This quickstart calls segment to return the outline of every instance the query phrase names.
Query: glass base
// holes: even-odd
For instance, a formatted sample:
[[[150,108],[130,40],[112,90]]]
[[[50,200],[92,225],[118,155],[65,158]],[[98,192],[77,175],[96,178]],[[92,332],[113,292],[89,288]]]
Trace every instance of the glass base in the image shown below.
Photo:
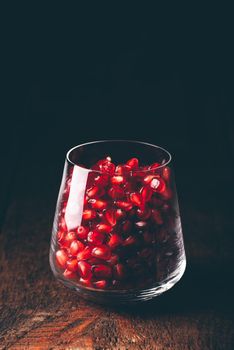
[[[65,280],[52,268],[54,274],[56,278],[66,286],[77,291],[80,296],[85,299],[97,303],[104,304],[108,305],[125,304],[141,302],[150,300],[158,296],[171,288],[180,280],[183,275],[185,271],[186,265],[186,260],[184,259],[180,264],[176,270],[166,279],[161,282],[156,284],[149,288],[142,289],[136,290],[97,290],[97,289],[79,286],[69,282],[68,280]]]

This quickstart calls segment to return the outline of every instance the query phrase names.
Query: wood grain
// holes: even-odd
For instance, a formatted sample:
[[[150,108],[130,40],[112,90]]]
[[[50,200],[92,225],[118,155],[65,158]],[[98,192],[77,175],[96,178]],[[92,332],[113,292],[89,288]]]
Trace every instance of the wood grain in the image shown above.
[[[130,307],[105,307],[86,302],[77,296],[75,292],[68,289],[55,280],[50,270],[48,258],[50,235],[59,181],[58,166],[39,159],[38,163],[22,161],[12,183],[11,195],[1,232],[1,250],[0,291],[1,301],[0,324],[0,349],[20,350],[25,349],[45,350],[56,349],[103,350],[107,349],[120,350],[143,349],[148,350],[198,350],[233,350],[234,346],[233,286],[229,282],[233,277],[233,218],[231,214],[231,201],[221,191],[217,191],[217,183],[231,184],[231,175],[227,172],[214,172],[213,179],[206,171],[202,176],[199,170],[187,169],[186,177],[178,176],[178,184],[188,263],[185,275],[179,284],[162,296],[149,303]],[[206,202],[201,194],[200,184],[206,182]]]

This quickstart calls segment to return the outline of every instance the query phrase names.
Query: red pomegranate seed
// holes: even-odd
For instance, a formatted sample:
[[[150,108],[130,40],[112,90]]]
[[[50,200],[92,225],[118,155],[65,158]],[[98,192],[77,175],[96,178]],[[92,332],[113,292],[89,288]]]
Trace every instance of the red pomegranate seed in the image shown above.
[[[168,167],[164,167],[162,173],[162,177],[163,175],[164,180],[169,181],[171,176],[171,169]]]
[[[98,186],[94,186],[90,188],[89,188],[86,192],[89,198],[97,197],[98,196],[100,192],[100,188]]]
[[[117,165],[115,171],[116,174],[125,176],[129,174],[131,170],[131,167],[127,165],[123,164],[124,165]]]
[[[123,264],[119,263],[115,265],[114,268],[114,272],[113,270],[114,276],[117,280],[121,280],[125,278],[126,276],[126,268]]]
[[[58,242],[60,242],[64,240],[65,239],[65,235],[66,235],[64,231],[58,231],[57,234],[57,238]]]
[[[168,200],[170,200],[172,198],[173,194],[171,189],[170,188],[166,188],[161,194],[163,197],[163,199]]]
[[[91,253],[92,251],[90,247],[85,247],[85,249],[79,252],[78,251],[77,258],[78,261],[82,260],[86,260],[90,258],[91,258]]]
[[[110,248],[104,245],[101,246],[93,248],[92,252],[92,256],[105,260],[108,260],[110,258],[111,254]]]
[[[89,228],[88,228],[84,226],[79,226],[77,230],[77,235],[79,239],[86,239],[89,231]]]
[[[91,282],[89,278],[87,279],[83,279],[85,278],[80,277],[79,282],[86,286],[87,287],[91,287],[92,286]]]
[[[73,260],[68,260],[66,264],[67,269],[73,272],[76,272],[78,268],[77,263],[77,259],[71,259]]]
[[[60,224],[59,223],[59,228],[64,231],[67,231],[67,226],[64,218],[62,218]]]
[[[124,183],[125,181],[124,177],[119,175],[117,176],[112,176],[111,179],[111,183],[114,185],[119,185]]]
[[[154,170],[158,168],[161,164],[157,162],[153,163],[149,168],[150,170]]]
[[[92,275],[91,269],[91,265],[84,261],[79,261],[77,264],[78,268],[78,272],[81,278],[82,277],[84,279],[89,279]]]
[[[143,203],[142,196],[138,193],[134,192],[136,193],[131,193],[130,195],[130,199],[133,204],[139,207],[141,207]]]
[[[106,210],[104,215],[106,220],[107,220],[107,221],[112,227],[116,225],[117,219],[117,210],[111,209],[107,209],[109,210]]]
[[[108,159],[104,159],[106,160],[103,160],[99,162],[98,163],[100,171],[107,174],[112,175],[114,174],[115,170],[115,165]]]
[[[107,207],[107,202],[103,200],[91,199],[89,202],[91,205],[93,209],[102,210],[106,209]]]
[[[131,231],[132,227],[132,222],[129,220],[127,220],[123,222],[121,226],[121,230],[123,233],[127,233]]]
[[[144,209],[142,209],[138,208],[137,210],[137,214],[138,218],[142,220],[146,220],[149,219],[150,215],[151,217],[151,209],[147,206],[146,205]]]
[[[131,202],[121,201],[116,201],[116,205],[121,209],[128,211],[132,209],[133,208],[133,204]]]
[[[82,251],[85,247],[83,243],[77,240],[74,240],[71,244],[69,249],[69,253],[73,256],[77,256],[78,252]]]
[[[123,197],[125,195],[124,191],[120,186],[116,185],[113,186],[109,189],[108,194],[111,198],[115,199],[119,199]]]
[[[106,278],[106,279],[110,278],[112,274],[112,270],[110,266],[104,265],[97,265],[93,267],[92,270],[93,273],[96,278]]]
[[[65,237],[63,244],[64,246],[69,247],[70,247],[71,243],[75,240],[76,240],[77,236],[75,232],[71,231],[73,232],[68,232]]]
[[[68,279],[73,279],[77,277],[76,273],[73,272],[67,269],[63,272],[63,276]]]
[[[129,159],[126,163],[131,169],[135,169],[138,168],[139,162],[137,158],[133,158]]]
[[[101,245],[103,242],[105,237],[104,233],[95,231],[91,231],[90,233],[89,231],[88,237],[87,239],[89,243],[91,243],[95,245]]]
[[[67,259],[68,261],[68,256],[65,250],[58,250],[55,255],[56,255],[56,260],[59,266],[64,268],[66,267]]]
[[[153,192],[151,188],[147,186],[145,186],[141,188],[140,193],[144,202],[146,202],[150,201],[150,200],[152,196]]]
[[[158,225],[162,225],[163,224],[163,220],[161,214],[159,210],[153,209],[152,212],[152,217],[154,220]]]
[[[108,243],[109,247],[113,249],[120,245],[121,245],[122,241],[121,237],[119,235],[115,234],[113,234],[110,238],[110,239]]]
[[[166,185],[164,181],[160,178],[153,178],[151,182],[150,181],[150,186],[153,191],[156,192],[161,193],[165,191]]]
[[[95,218],[96,217],[96,213],[95,211],[90,209],[87,209],[83,211],[83,219],[86,220],[91,220]]]
[[[94,287],[101,289],[105,289],[107,286],[107,281],[105,280],[98,280],[100,281],[93,282]]]
[[[109,181],[109,176],[107,175],[99,175],[94,178],[94,182],[99,186],[103,186],[104,187],[108,185]]]
[[[116,220],[120,220],[125,218],[126,217],[126,213],[121,209],[117,209],[116,212]]]
[[[135,245],[137,243],[137,239],[135,237],[131,236],[130,236],[124,240],[122,244],[124,246],[128,246]]]
[[[119,260],[119,256],[116,254],[112,254],[111,257],[106,261],[110,264],[113,265],[117,264]]]
[[[98,224],[96,227],[97,231],[103,233],[110,233],[112,230],[112,226],[105,224]]]
[[[146,175],[143,180],[143,182],[147,185],[149,185],[152,180],[158,176],[154,175]]]
[[[88,203],[89,197],[86,195],[84,197],[84,208]]]

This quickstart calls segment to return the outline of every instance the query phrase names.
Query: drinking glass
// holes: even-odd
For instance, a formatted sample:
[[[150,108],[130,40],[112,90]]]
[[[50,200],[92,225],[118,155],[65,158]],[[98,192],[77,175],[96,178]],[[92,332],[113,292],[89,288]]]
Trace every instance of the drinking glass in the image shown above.
[[[74,289],[84,298],[101,303],[127,303],[148,300],[159,295],[172,287],[182,276],[185,270],[186,262],[179,209],[170,153],[161,147],[139,141],[109,140],[91,142],[79,145],[68,151],[66,158],[56,209],[51,240],[50,255],[50,264],[55,277],[66,286]]]

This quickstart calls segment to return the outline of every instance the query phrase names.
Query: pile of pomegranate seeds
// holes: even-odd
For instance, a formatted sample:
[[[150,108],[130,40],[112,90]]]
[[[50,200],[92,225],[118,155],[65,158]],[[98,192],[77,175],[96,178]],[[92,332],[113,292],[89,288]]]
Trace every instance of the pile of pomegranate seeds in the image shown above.
[[[166,242],[173,228],[174,212],[172,208],[173,193],[170,186],[170,168],[166,166],[160,167],[160,163],[155,163],[148,166],[140,166],[137,158],[129,159],[126,163],[115,166],[109,157],[98,162],[91,168],[100,172],[93,171],[89,175],[85,192],[84,200],[83,218],[80,226],[71,231],[67,230],[64,215],[69,194],[71,179],[67,179],[63,203],[60,213],[59,229],[57,233],[57,241],[56,260],[57,266],[62,272],[64,277],[84,286],[100,289],[119,289],[142,288],[157,281],[157,264],[159,257],[158,252],[162,244]]]

